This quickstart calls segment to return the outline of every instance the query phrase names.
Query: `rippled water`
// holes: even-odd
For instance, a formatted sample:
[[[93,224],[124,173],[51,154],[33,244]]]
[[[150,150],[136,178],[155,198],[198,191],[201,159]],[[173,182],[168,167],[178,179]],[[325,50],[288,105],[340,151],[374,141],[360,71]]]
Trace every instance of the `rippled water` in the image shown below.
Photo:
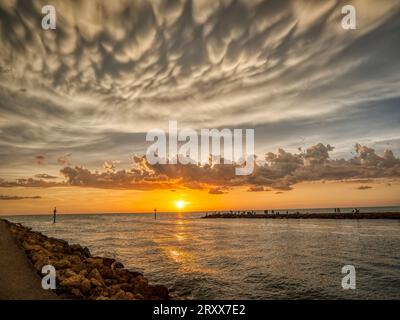
[[[50,216],[17,216],[7,218],[15,222],[19,222],[45,234],[88,246],[93,254],[113,257],[123,262],[127,268],[142,271],[152,282],[167,285],[176,297],[195,299],[357,299],[400,299],[400,222],[387,220],[303,220],[199,219],[200,214],[160,214],[155,221],[152,214],[108,215],[59,215],[57,225],[52,225]],[[356,266],[356,290],[342,290],[341,285],[341,267],[347,264]]]

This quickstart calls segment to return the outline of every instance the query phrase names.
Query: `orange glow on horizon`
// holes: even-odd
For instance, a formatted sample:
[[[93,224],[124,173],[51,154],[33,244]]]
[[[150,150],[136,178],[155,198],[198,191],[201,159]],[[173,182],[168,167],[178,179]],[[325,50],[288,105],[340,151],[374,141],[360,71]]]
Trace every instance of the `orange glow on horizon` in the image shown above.
[[[338,182],[311,182],[295,185],[293,189],[288,191],[273,190],[256,192],[249,192],[246,186],[232,188],[228,193],[220,194],[210,194],[208,189],[190,189],[142,191],[134,190],[116,190],[73,187],[42,188],[22,188],[14,189],[0,188],[0,194],[8,195],[29,196],[36,195],[41,198],[34,199],[2,201],[0,208],[0,215],[29,214],[51,214],[54,207],[56,206],[60,214],[77,213],[129,213],[152,212],[155,206],[158,212],[196,212],[234,210],[258,210],[273,209],[355,207],[382,206],[399,206],[400,181],[389,181],[381,180],[368,183],[369,188],[362,190],[358,189],[360,183]]]

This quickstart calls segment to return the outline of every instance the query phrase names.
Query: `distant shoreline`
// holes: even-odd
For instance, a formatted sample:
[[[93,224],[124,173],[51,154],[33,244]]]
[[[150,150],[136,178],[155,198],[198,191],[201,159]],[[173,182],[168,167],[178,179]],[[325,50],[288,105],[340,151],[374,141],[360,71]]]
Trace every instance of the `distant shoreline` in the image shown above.
[[[266,213],[264,214],[246,213],[237,214],[233,213],[215,213],[206,215],[201,218],[205,219],[216,219],[220,218],[225,219],[354,219],[400,219],[400,212],[393,212],[371,213],[307,213]]]

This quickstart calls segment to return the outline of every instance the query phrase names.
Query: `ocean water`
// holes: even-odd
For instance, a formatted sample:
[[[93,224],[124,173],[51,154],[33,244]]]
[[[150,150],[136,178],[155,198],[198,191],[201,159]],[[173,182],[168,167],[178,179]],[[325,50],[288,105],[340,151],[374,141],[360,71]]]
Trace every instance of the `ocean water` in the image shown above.
[[[155,221],[152,214],[63,215],[59,215],[57,224],[53,225],[51,216],[20,216],[6,217],[12,221],[21,223],[47,235],[60,238],[89,247],[93,255],[113,257],[124,263],[127,268],[140,271],[153,283],[164,284],[170,288],[174,297],[185,299],[400,299],[400,220],[318,220],[200,219],[201,213],[160,213]],[[356,269],[356,290],[343,290],[341,284],[343,275],[340,269],[345,265],[353,265]]]

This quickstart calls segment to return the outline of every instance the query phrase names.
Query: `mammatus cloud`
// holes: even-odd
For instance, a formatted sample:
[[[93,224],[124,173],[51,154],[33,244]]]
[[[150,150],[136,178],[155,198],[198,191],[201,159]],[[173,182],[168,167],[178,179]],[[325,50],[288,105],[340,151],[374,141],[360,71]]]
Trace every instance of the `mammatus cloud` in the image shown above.
[[[42,197],[38,196],[12,196],[4,195],[0,195],[0,201],[3,200],[17,200],[34,199],[39,199]]]
[[[143,190],[166,189],[208,189],[210,194],[221,194],[226,193],[232,188],[240,186],[247,186],[249,191],[267,191],[271,188],[277,190],[290,190],[297,184],[302,182],[327,180],[340,181],[351,179],[358,181],[372,181],[379,178],[400,178],[400,159],[395,157],[390,149],[379,155],[373,149],[359,144],[355,145],[355,156],[350,159],[331,159],[329,153],[334,149],[332,145],[319,143],[298,153],[291,153],[281,149],[274,153],[270,152],[266,154],[265,159],[257,161],[252,175],[246,176],[235,176],[236,164],[197,165],[193,164],[184,165],[180,164],[172,165],[149,164],[144,157],[134,157],[135,166],[129,170],[118,170],[106,168],[105,172],[91,171],[80,166],[63,168],[60,172],[65,177],[65,181],[60,183],[34,179],[20,179],[14,182],[0,180],[0,187],[13,187],[17,186],[32,187],[73,186],[111,189],[134,189]]]
[[[396,1],[338,1],[334,0],[316,1],[281,0],[251,1],[230,0],[170,1],[109,1],[28,0],[24,1],[2,1],[0,5],[1,29],[0,77],[1,97],[6,103],[0,108],[5,115],[24,125],[35,124],[33,137],[52,129],[60,135],[62,130],[72,138],[75,130],[95,132],[97,128],[127,132],[148,130],[150,124],[158,126],[173,114],[175,119],[193,127],[206,123],[211,127],[249,123],[272,123],[280,120],[330,114],[335,111],[351,108],[363,102],[398,97],[400,77],[395,71],[398,66],[399,43],[389,35],[398,30],[400,6]],[[346,3],[356,6],[359,18],[357,32],[349,32],[341,28],[342,8]],[[41,7],[50,3],[55,6],[57,13],[57,30],[45,31],[40,28]],[[32,105],[31,111],[23,113],[21,107],[10,108],[9,104],[21,104],[27,101]]]

